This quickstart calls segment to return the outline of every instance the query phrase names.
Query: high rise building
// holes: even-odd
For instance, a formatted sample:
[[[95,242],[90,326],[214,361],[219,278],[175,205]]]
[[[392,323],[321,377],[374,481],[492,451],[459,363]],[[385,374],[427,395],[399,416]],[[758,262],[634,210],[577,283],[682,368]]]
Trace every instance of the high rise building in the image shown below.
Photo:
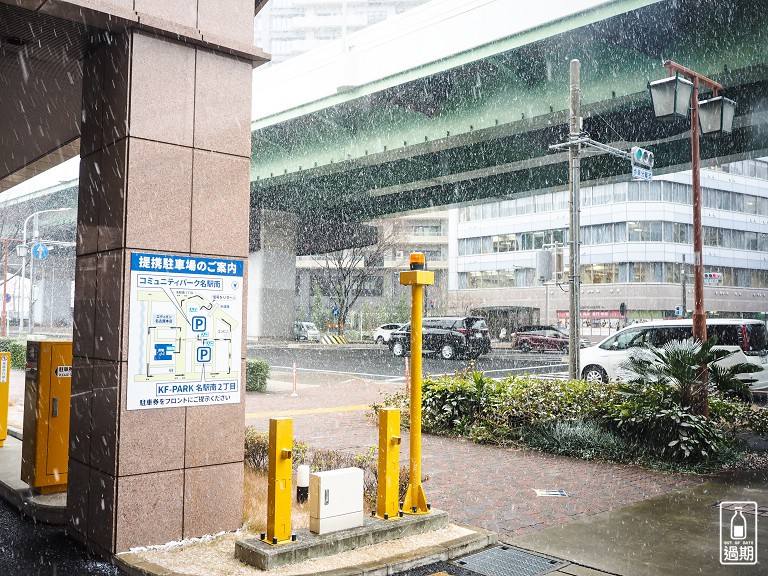
[[[653,182],[626,181],[581,188],[580,273],[580,303],[586,336],[604,335],[606,330],[628,321],[674,316],[676,310],[693,310],[692,200],[691,171],[653,177]],[[513,331],[516,317],[545,324],[566,324],[569,305],[569,191],[539,192],[449,210],[449,298],[470,302],[474,309],[484,309],[499,318],[494,323]],[[768,307],[768,158],[735,162],[702,170],[704,297],[708,316],[765,318]]]
[[[328,41],[342,39],[348,34],[355,32],[427,2],[429,0],[270,0],[255,18],[255,36],[256,44],[272,55],[272,64],[276,64],[320,46]]]

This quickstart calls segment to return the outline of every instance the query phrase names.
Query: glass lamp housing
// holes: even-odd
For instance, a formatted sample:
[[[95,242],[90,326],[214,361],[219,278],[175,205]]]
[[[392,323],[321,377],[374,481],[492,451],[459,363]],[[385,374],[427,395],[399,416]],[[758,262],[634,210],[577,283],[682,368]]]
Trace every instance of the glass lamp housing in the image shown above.
[[[694,83],[677,75],[649,83],[649,89],[654,109],[655,116],[660,119],[672,119],[676,117],[688,118],[690,107],[690,101]]]
[[[733,121],[735,114],[736,101],[720,96],[701,101],[699,101],[699,122],[702,134],[717,132],[731,133]]]

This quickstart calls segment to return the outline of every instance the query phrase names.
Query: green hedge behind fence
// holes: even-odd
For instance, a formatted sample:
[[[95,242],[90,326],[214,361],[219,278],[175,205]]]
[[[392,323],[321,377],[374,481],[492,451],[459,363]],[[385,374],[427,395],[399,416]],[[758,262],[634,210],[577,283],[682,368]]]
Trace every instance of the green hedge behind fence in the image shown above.
[[[22,339],[6,337],[0,337],[0,352],[11,352],[11,367],[15,369],[24,369],[26,361],[26,340]]]
[[[266,388],[267,380],[270,374],[270,368],[266,361],[261,359],[246,359],[246,390],[249,391],[266,392]]]

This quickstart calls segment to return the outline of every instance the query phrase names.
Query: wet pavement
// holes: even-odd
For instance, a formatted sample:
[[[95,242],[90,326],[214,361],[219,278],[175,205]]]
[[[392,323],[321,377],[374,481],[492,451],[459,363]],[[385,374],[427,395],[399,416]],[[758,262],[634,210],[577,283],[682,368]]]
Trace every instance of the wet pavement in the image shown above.
[[[512,546],[565,560],[565,566],[555,573],[576,575],[617,574],[625,576],[676,576],[684,574],[763,574],[768,556],[768,470],[724,474],[713,477],[661,473],[636,467],[578,460],[527,451],[480,445],[457,439],[424,435],[423,472],[430,478],[423,484],[431,505],[449,511],[452,521],[491,530]],[[270,416],[293,416],[295,437],[317,447],[360,453],[377,444],[377,429],[368,415],[368,405],[403,389],[403,381],[375,381],[343,375],[299,373],[295,396],[291,372],[273,372],[267,394],[249,393],[246,400],[246,422],[266,432]],[[0,575],[33,574],[120,574],[115,568],[87,555],[86,551],[65,536],[62,528],[34,524],[3,502],[0,514]],[[720,566],[720,532],[728,526],[721,521],[718,503],[724,500],[754,501],[759,507],[757,566]],[[465,574],[457,564],[437,565],[403,574]],[[538,497],[535,490],[562,490],[567,496]],[[408,435],[403,430],[402,463],[408,460]]]
[[[66,535],[63,526],[55,526],[34,521],[30,518],[26,517],[4,500],[0,499],[0,575],[7,576],[124,576],[123,572],[102,559],[89,555],[85,549]]]

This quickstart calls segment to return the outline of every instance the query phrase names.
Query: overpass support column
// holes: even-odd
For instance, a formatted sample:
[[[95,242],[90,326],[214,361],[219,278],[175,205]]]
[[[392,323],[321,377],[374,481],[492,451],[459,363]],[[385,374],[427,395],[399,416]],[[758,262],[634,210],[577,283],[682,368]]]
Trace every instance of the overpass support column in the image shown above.
[[[159,270],[169,270],[170,263],[224,262],[243,267],[248,256],[251,83],[252,61],[226,52],[227,44],[252,47],[254,1],[238,0],[230,2],[187,2],[188,10],[168,9],[164,3],[146,4],[154,25],[179,24],[174,35],[134,29],[105,33],[94,30],[94,41],[84,63],[82,130],[78,220],[67,531],[100,555],[238,528],[242,525],[243,478],[245,289],[241,312],[233,313],[227,338],[239,331],[226,367],[240,383],[231,403],[173,404],[129,409],[128,399],[137,387],[159,376],[163,362],[187,383],[200,375],[209,356],[194,357],[195,345],[206,335],[190,332],[181,298],[195,296],[194,281],[183,294],[169,285],[140,300],[132,275],[132,255],[157,255]],[[154,344],[153,327],[174,347],[159,350]],[[147,360],[147,373],[135,374],[133,356]],[[216,44],[202,43],[208,33]]]
[[[258,228],[252,232],[258,235],[258,250],[250,253],[248,261],[249,271],[248,308],[248,336],[285,338],[290,336],[295,315],[296,257],[296,241],[298,217],[296,214],[262,209],[257,214]]]

